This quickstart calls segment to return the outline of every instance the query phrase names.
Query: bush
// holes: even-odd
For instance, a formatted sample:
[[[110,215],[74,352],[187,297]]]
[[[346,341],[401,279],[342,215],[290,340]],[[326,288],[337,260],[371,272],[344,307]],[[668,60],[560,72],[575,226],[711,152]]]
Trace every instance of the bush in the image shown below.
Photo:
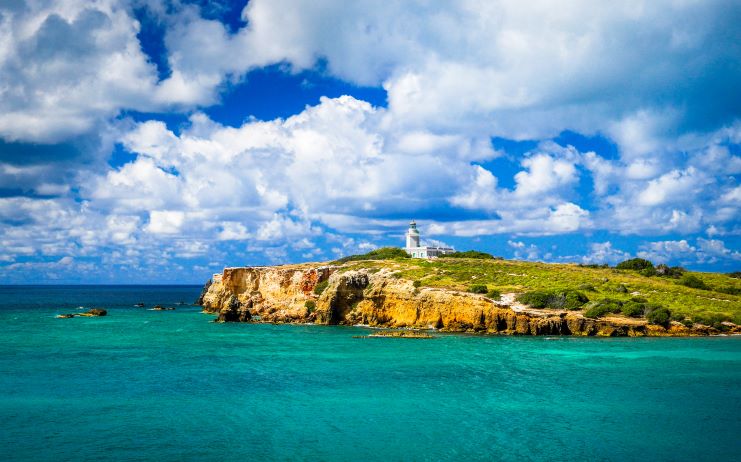
[[[716,291],[719,292],[728,294],[733,295],[741,295],[741,288],[734,287],[728,286],[730,287],[725,287],[717,288]]]
[[[553,293],[545,291],[532,291],[517,295],[516,300],[533,308],[546,308],[549,304],[549,300],[553,295]]]
[[[597,304],[592,306],[585,311],[584,315],[589,318],[598,318],[603,316],[611,312],[608,306],[604,305],[599,305]]]
[[[578,264],[579,267],[589,268],[600,269],[609,268],[609,265],[605,263],[603,264]]]
[[[643,303],[639,303],[634,301],[628,301],[622,305],[621,310],[624,315],[631,317],[639,317],[644,314],[645,306]]]
[[[668,324],[671,317],[671,311],[663,307],[659,307],[647,312],[646,317],[649,323],[659,325],[665,326]]]
[[[624,284],[620,284],[615,290],[616,292],[621,293],[628,293],[628,289]]]
[[[657,270],[653,267],[648,267],[639,271],[639,273],[643,276],[649,277],[656,276],[657,274]]]
[[[642,304],[648,303],[648,300],[646,298],[638,296],[633,296],[635,297],[631,297],[631,301],[639,303],[644,303]]]
[[[623,303],[619,300],[606,298],[607,299],[602,299],[595,302],[585,311],[585,316],[594,318],[603,316],[609,313],[621,313]]]
[[[728,276],[732,278],[741,279],[741,271],[737,271],[729,273],[728,272]]]
[[[586,283],[578,286],[578,289],[581,290],[587,291],[596,292],[596,288],[591,284]]]
[[[495,300],[499,300],[501,298],[501,294],[499,290],[493,289],[492,289],[488,291],[486,295],[487,297]]]
[[[679,284],[692,288],[704,290],[710,290],[710,287],[705,284],[704,281],[693,275],[685,274],[679,282]]]
[[[639,271],[648,268],[653,268],[653,264],[649,261],[644,259],[638,258],[634,258],[632,259],[626,260],[616,265],[617,269],[631,270],[635,270]]]
[[[329,283],[328,280],[327,280],[319,282],[315,285],[314,289],[314,293],[317,295],[321,295],[326,288],[327,288]]]
[[[656,275],[663,277],[679,278],[687,271],[683,268],[678,266],[670,267],[664,264],[661,264],[656,267]]]
[[[486,294],[488,291],[488,289],[486,285],[479,284],[476,284],[469,286],[468,291],[472,293],[482,294]]]
[[[565,291],[565,299],[563,304],[563,308],[570,310],[576,310],[581,308],[585,304],[590,300],[583,294],[577,291]]]
[[[467,251],[455,252],[448,254],[444,255],[445,258],[462,258],[483,259],[495,259],[495,257],[489,253],[478,251],[472,250]]]
[[[533,291],[521,294],[517,296],[517,301],[528,305],[533,308],[542,308],[563,309],[574,310],[579,309],[590,300],[582,293],[574,290],[552,291]]]
[[[422,283],[420,282],[422,281],[416,280],[413,282],[413,286],[416,288],[417,288],[421,287]]]
[[[691,328],[694,326],[694,322],[690,319],[686,319],[686,318],[681,322],[685,327],[690,328]]]
[[[309,313],[311,313],[315,310],[316,306],[316,303],[312,300],[307,300],[304,305]]]
[[[386,260],[400,258],[411,258],[409,254],[403,249],[396,247],[385,247],[373,250],[365,254],[357,255],[352,255],[341,258],[335,261],[335,263],[343,263],[352,261],[373,260]]]
[[[713,326],[715,323],[719,323],[728,320],[727,316],[717,313],[700,313],[698,314],[693,314],[693,320],[697,323],[709,326]]]

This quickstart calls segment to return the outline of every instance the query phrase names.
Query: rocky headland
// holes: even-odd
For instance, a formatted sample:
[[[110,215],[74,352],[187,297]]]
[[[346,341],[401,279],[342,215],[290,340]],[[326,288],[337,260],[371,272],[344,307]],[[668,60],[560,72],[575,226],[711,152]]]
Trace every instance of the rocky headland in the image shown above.
[[[696,336],[720,334],[719,330],[698,323],[690,326],[674,321],[662,325],[650,324],[647,320],[614,315],[593,319],[578,311],[530,308],[515,301],[515,293],[504,293],[499,300],[478,294],[438,287],[423,287],[411,280],[401,278],[392,267],[351,269],[343,265],[312,265],[307,264],[270,267],[245,267],[227,268],[207,283],[197,303],[208,313],[216,314],[218,322],[309,323],[332,325],[354,325],[398,329],[434,329],[439,331],[515,335],[627,336]],[[741,333],[741,328],[734,324],[726,333]]]

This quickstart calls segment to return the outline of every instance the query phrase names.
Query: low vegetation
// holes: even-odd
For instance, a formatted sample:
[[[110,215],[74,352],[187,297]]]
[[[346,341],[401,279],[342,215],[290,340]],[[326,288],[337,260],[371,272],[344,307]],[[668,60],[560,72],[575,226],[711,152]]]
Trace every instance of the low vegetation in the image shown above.
[[[472,250],[465,251],[450,253],[452,254],[448,254],[443,258],[463,258],[484,259],[493,259],[497,258],[490,254],[485,252],[478,251]]]
[[[469,286],[468,291],[472,293],[482,294],[486,294],[488,291],[488,289],[486,285],[476,284],[474,285]]]
[[[327,280],[319,282],[315,285],[314,289],[314,293],[317,295],[321,295],[328,286],[329,282]]]
[[[577,310],[590,300],[583,294],[577,290],[568,290],[547,291],[543,290],[526,292],[517,296],[517,301],[535,308],[565,309],[572,310]]]
[[[679,282],[681,285],[692,288],[703,290],[710,290],[710,287],[701,279],[693,275],[688,274],[683,276]]]
[[[553,264],[507,260],[471,258],[412,259],[404,257],[382,262],[373,260],[349,261],[346,270],[361,268],[375,270],[382,268],[393,268],[395,276],[417,282],[426,287],[441,287],[464,291],[475,285],[485,286],[487,296],[490,291],[524,294],[532,292],[546,293],[545,302],[535,301],[545,307],[572,306],[579,303],[579,299],[555,296],[576,291],[590,300],[577,308],[596,316],[610,314],[635,317],[646,316],[649,311],[656,311],[656,307],[666,308],[671,319],[690,325],[695,322],[720,328],[724,320],[741,324],[741,280],[736,272],[729,274],[692,272],[676,267],[665,270],[660,264],[654,268],[658,274],[648,278],[635,269],[620,269],[599,265]],[[619,309],[606,302],[589,312],[603,298],[620,302]],[[662,322],[662,311],[650,316],[653,322]],[[649,267],[644,263],[630,263],[630,267]],[[690,282],[689,286],[681,282],[698,280],[702,283]],[[643,315],[637,314],[642,304]],[[628,304],[631,300],[640,306]]]
[[[644,270],[650,268],[654,268],[653,264],[649,261],[641,258],[635,258],[633,259],[626,260],[616,265],[616,269],[627,270],[634,270],[639,271]]]
[[[384,247],[370,251],[365,254],[346,256],[335,261],[334,263],[339,264],[353,261],[376,260],[409,259],[410,257],[405,250],[397,247]]]

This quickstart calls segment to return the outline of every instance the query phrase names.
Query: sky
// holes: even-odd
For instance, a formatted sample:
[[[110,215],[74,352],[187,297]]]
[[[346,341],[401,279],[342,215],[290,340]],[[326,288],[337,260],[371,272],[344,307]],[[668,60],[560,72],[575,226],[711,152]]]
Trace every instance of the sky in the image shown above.
[[[0,283],[201,283],[224,267],[329,260],[383,246],[402,246],[408,221],[416,220],[425,242],[522,260],[609,264],[636,257],[701,271],[741,270],[741,5],[738,1],[632,0],[624,2],[471,0],[346,1],[342,0],[159,1],[149,0],[0,0]]]

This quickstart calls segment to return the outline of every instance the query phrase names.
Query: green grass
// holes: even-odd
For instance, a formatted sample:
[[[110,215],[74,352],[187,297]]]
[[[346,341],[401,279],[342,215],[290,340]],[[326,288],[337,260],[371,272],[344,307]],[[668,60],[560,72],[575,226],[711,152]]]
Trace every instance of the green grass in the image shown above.
[[[397,277],[417,281],[423,286],[449,288],[466,292],[471,285],[484,285],[501,293],[514,292],[521,293],[534,290],[583,290],[593,302],[605,298],[629,301],[635,291],[649,303],[664,306],[676,314],[681,314],[694,320],[728,320],[741,324],[741,296],[734,292],[741,290],[741,280],[725,274],[711,273],[686,272],[702,281],[711,290],[703,290],[681,285],[678,279],[642,276],[638,271],[609,268],[579,266],[575,264],[553,264],[507,260],[471,259],[452,259],[442,258],[431,260],[397,258],[385,261],[356,261],[348,263],[347,269],[388,267],[397,271]],[[584,291],[587,286],[595,290]],[[621,286],[627,288],[626,292],[622,291]]]

